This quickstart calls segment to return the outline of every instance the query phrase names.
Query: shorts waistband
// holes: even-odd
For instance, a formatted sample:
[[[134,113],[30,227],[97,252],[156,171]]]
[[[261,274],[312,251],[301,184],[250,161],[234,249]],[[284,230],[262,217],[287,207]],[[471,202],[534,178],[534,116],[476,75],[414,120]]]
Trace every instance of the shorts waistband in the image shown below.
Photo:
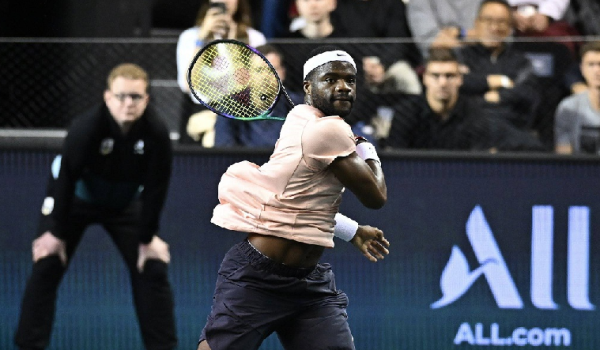
[[[238,245],[241,252],[248,257],[250,264],[254,267],[260,270],[269,272],[285,277],[306,278],[317,266],[308,268],[300,268],[288,266],[277,262],[262,253],[258,250],[246,239]]]

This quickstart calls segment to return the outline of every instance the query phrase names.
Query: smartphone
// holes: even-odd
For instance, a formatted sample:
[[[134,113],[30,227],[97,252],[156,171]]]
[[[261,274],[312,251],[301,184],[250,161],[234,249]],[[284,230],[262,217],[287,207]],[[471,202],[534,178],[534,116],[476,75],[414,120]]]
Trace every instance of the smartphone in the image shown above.
[[[220,13],[225,13],[226,11],[226,4],[223,2],[210,2],[209,7],[210,8],[218,8],[220,11]]]

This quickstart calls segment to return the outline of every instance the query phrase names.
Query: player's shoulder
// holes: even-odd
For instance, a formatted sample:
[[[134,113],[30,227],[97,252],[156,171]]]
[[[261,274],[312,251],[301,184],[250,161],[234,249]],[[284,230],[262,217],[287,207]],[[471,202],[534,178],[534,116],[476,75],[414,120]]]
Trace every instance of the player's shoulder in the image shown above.
[[[342,118],[338,116],[324,116],[313,120],[312,122],[308,124],[303,137],[305,141],[312,139],[321,142],[325,140],[329,143],[340,143],[338,142],[347,143],[349,139],[352,144],[354,143],[354,137],[350,125]]]

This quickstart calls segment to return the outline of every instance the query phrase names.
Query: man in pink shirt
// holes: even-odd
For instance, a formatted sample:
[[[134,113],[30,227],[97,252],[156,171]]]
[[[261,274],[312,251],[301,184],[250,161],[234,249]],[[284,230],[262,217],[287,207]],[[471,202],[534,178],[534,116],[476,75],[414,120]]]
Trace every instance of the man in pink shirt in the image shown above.
[[[344,187],[350,189],[367,208],[380,209],[387,201],[387,190],[380,162],[374,147],[363,139],[355,137],[344,119],[351,111],[356,95],[356,64],[350,55],[333,47],[322,47],[312,52],[304,67],[305,104],[296,106],[288,115],[270,160],[261,166],[246,161],[231,165],[219,183],[219,204],[214,210],[212,222],[220,227],[248,233],[247,238],[230,249],[220,267],[211,311],[199,341],[198,350],[242,350],[258,349],[264,339],[276,332],[285,349],[355,349],[346,314],[348,297],[336,288],[333,273],[329,264],[318,262],[325,248],[334,248],[334,235],[350,242],[374,263],[388,254],[389,243],[378,228],[362,226],[338,213]]]

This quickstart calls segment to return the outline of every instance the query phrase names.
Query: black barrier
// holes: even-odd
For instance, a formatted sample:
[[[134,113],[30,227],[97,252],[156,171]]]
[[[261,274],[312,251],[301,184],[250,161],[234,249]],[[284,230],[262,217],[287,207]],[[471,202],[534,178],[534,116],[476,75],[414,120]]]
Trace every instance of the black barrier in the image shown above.
[[[350,245],[336,239],[336,249],[328,250],[322,260],[332,263],[339,287],[350,295],[349,320],[358,349],[446,350],[451,349],[560,349],[595,350],[599,348],[600,262],[600,205],[597,192],[600,162],[595,158],[535,157],[496,155],[413,153],[384,153],[382,157],[389,193],[389,203],[379,211],[363,209],[350,192],[345,194],[341,211],[361,222],[382,228],[391,242],[391,255],[377,264],[369,263]],[[168,199],[162,217],[161,236],[171,244],[172,260],[170,275],[174,291],[180,349],[193,349],[209,309],[218,265],[228,247],[243,238],[242,234],[228,232],[208,223],[217,200],[216,187],[220,176],[231,163],[245,158],[260,164],[266,160],[269,153],[219,152],[178,147]],[[128,279],[124,266],[109,239],[99,227],[92,227],[84,238],[59,291],[56,322],[50,349],[141,349],[141,342],[131,302]],[[26,149],[4,145],[0,151],[0,296],[0,349],[11,349],[21,296],[31,267],[30,248],[42,199],[49,165],[57,149]],[[260,349],[282,349],[274,337],[270,337]]]

